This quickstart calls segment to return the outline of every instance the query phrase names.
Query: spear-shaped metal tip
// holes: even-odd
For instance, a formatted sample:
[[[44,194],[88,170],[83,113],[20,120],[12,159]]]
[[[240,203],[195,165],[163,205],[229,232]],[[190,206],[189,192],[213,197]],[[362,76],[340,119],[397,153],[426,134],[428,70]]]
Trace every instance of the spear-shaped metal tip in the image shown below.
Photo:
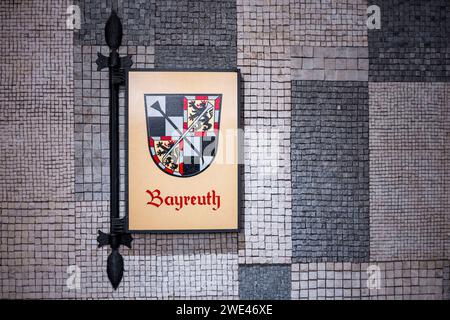
[[[112,10],[109,18],[107,21],[105,28],[105,37],[107,45],[109,46],[111,50],[116,50],[120,47],[123,35],[122,24],[119,17],[117,15],[115,11],[116,10]]]
[[[117,249],[113,249],[109,256],[107,260],[107,274],[110,281],[115,291],[117,289],[122,279],[123,275],[124,267],[124,263],[123,258]]]

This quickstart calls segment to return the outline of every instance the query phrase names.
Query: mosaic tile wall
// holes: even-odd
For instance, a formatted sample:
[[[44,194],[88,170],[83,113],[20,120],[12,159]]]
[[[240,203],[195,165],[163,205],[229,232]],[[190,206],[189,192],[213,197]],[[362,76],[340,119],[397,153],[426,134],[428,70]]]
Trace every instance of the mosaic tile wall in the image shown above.
[[[443,264],[443,299],[449,300],[450,298],[450,261],[446,260]]]
[[[448,189],[449,183],[449,161],[448,147],[450,107],[450,83],[412,83],[408,82],[386,83],[381,82],[369,84],[370,108],[370,208],[370,223],[371,233],[370,250],[372,260],[435,259],[449,258],[448,252],[444,247],[450,236],[449,201]]]
[[[293,217],[292,222],[293,262],[335,261],[340,262],[356,262],[367,261],[369,257],[369,130],[368,91],[367,82],[349,81],[293,81],[292,90],[292,194]]]
[[[239,235],[239,263],[290,263],[292,254],[291,231],[291,196],[290,173],[290,130],[291,118],[289,35],[289,1],[285,0],[265,2],[237,0],[238,27],[237,32],[237,62],[242,74],[243,84],[243,100],[245,133],[244,138],[244,164],[244,178],[245,182],[243,231]],[[264,148],[265,144],[276,147],[277,157],[271,157],[266,155],[274,152],[272,148]]]
[[[263,299],[286,300],[290,299],[289,294],[291,290],[291,265],[284,265],[280,264],[274,265],[268,265],[248,264],[246,265],[241,265],[239,269],[239,295],[240,299],[256,299],[260,300]]]
[[[65,20],[67,1],[55,0],[47,3],[7,1],[0,2],[1,35],[0,50],[2,57],[0,64],[0,255],[0,298],[69,298],[75,295],[66,288],[67,266],[75,264],[74,239],[75,230],[74,177],[73,107],[74,101],[73,74],[73,32],[66,29]]]
[[[111,1],[80,0],[81,30],[72,31],[66,28],[67,9],[72,2],[64,0],[19,3],[8,0],[0,2],[1,35],[0,88],[0,298],[221,299],[450,299],[449,138],[449,1],[320,0],[132,1],[115,1],[125,29],[121,54],[132,54],[135,68],[240,68],[242,75],[245,171],[243,230],[238,234],[135,235],[132,249],[122,249],[125,261],[125,276],[117,291],[112,290],[106,275],[107,248],[97,248],[97,230],[108,231],[109,211],[108,92],[107,71],[96,71],[96,52],[108,53],[104,43],[104,25],[109,15]],[[366,29],[367,7],[374,3],[381,7],[381,30]],[[123,107],[121,111],[121,170],[125,169]],[[81,272],[79,287],[71,286],[73,267]],[[123,106],[124,93],[119,96]]]
[[[219,69],[236,68],[236,0],[215,1],[203,0],[197,1],[181,0],[171,0],[169,1],[158,1],[154,12],[155,22],[155,68],[197,68],[201,69],[214,68]]]
[[[1,64],[0,109],[0,136],[2,147],[0,154],[0,175],[1,179],[0,202],[48,202],[71,201],[73,197],[73,136],[73,92],[72,33],[65,28],[65,17],[66,1],[56,0],[46,5],[39,5],[35,7],[30,3],[12,3],[8,1],[2,2],[0,9],[0,17],[2,21],[1,33],[3,38],[10,41],[1,41],[0,47],[3,57]],[[45,16],[49,10],[52,6],[59,19],[47,20]],[[41,11],[42,15],[33,15],[36,10]]]
[[[367,0],[346,0],[342,1],[336,0],[290,0],[291,21],[290,26],[291,34],[291,38],[295,45],[300,45],[318,47],[344,47],[367,46],[367,29],[366,24]]]
[[[410,261],[380,262],[376,264],[362,263],[309,263],[292,265],[292,299],[315,300],[334,299],[339,300],[346,299],[400,300],[404,299],[423,300],[438,300],[443,299],[443,261],[417,261]],[[379,276],[373,277],[373,273],[367,272],[369,266],[376,267],[379,272]]]
[[[316,80],[339,81],[367,81],[369,65],[368,60],[368,47],[319,47],[291,46],[291,67],[293,78],[297,80]]]
[[[443,0],[432,0],[428,1],[412,0],[407,1],[397,0],[370,0],[370,4],[378,5],[382,10],[380,30],[369,30],[368,34],[369,44],[370,68],[369,77],[371,81],[420,81],[424,82],[433,81],[450,81],[450,39],[448,35],[450,31],[450,2]]]

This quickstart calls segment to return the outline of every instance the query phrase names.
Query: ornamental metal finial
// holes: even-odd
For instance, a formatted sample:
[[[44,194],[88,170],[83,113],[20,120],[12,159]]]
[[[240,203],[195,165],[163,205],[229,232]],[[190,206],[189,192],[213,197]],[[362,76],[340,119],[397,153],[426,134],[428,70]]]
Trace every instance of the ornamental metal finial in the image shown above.
[[[119,200],[120,186],[119,179],[120,175],[119,160],[119,93],[120,87],[125,85],[125,75],[126,71],[132,64],[131,56],[120,57],[117,51],[121,44],[122,38],[122,25],[120,19],[113,9],[105,27],[105,36],[106,42],[110,49],[109,58],[97,52],[98,58],[96,61],[99,71],[105,68],[109,68],[109,118],[110,170],[110,233],[107,234],[99,230],[97,239],[99,247],[109,245],[112,250],[107,260],[107,275],[114,289],[117,289],[123,277],[124,265],[123,258],[119,252],[120,245],[124,245],[131,248],[132,236],[125,231],[125,222],[123,218],[120,218],[119,205]]]
[[[105,28],[105,36],[106,42],[110,49],[113,50],[117,50],[121,45],[123,33],[122,24],[120,19],[117,15],[116,11],[112,10],[109,18],[107,21]]]

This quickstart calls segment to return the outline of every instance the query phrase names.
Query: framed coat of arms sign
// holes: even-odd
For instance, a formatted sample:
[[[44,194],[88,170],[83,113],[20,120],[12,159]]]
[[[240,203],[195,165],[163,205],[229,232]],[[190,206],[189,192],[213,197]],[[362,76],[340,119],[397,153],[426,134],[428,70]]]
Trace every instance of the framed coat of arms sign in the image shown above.
[[[238,231],[240,206],[239,123],[240,114],[239,101],[239,75],[237,71],[180,71],[176,70],[162,71],[150,69],[131,69],[127,75],[126,149],[127,167],[127,177],[126,190],[128,231],[134,233],[157,232],[195,232]]]

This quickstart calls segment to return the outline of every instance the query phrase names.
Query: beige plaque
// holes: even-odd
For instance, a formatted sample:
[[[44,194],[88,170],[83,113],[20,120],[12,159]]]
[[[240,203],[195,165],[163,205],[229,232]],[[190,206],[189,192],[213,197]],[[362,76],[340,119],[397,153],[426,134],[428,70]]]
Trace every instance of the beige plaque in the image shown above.
[[[128,228],[130,232],[230,231],[236,231],[238,227],[239,195],[238,134],[239,107],[238,100],[238,73],[234,71],[170,71],[130,70],[128,74],[127,102],[128,112],[127,118],[128,214]]]

